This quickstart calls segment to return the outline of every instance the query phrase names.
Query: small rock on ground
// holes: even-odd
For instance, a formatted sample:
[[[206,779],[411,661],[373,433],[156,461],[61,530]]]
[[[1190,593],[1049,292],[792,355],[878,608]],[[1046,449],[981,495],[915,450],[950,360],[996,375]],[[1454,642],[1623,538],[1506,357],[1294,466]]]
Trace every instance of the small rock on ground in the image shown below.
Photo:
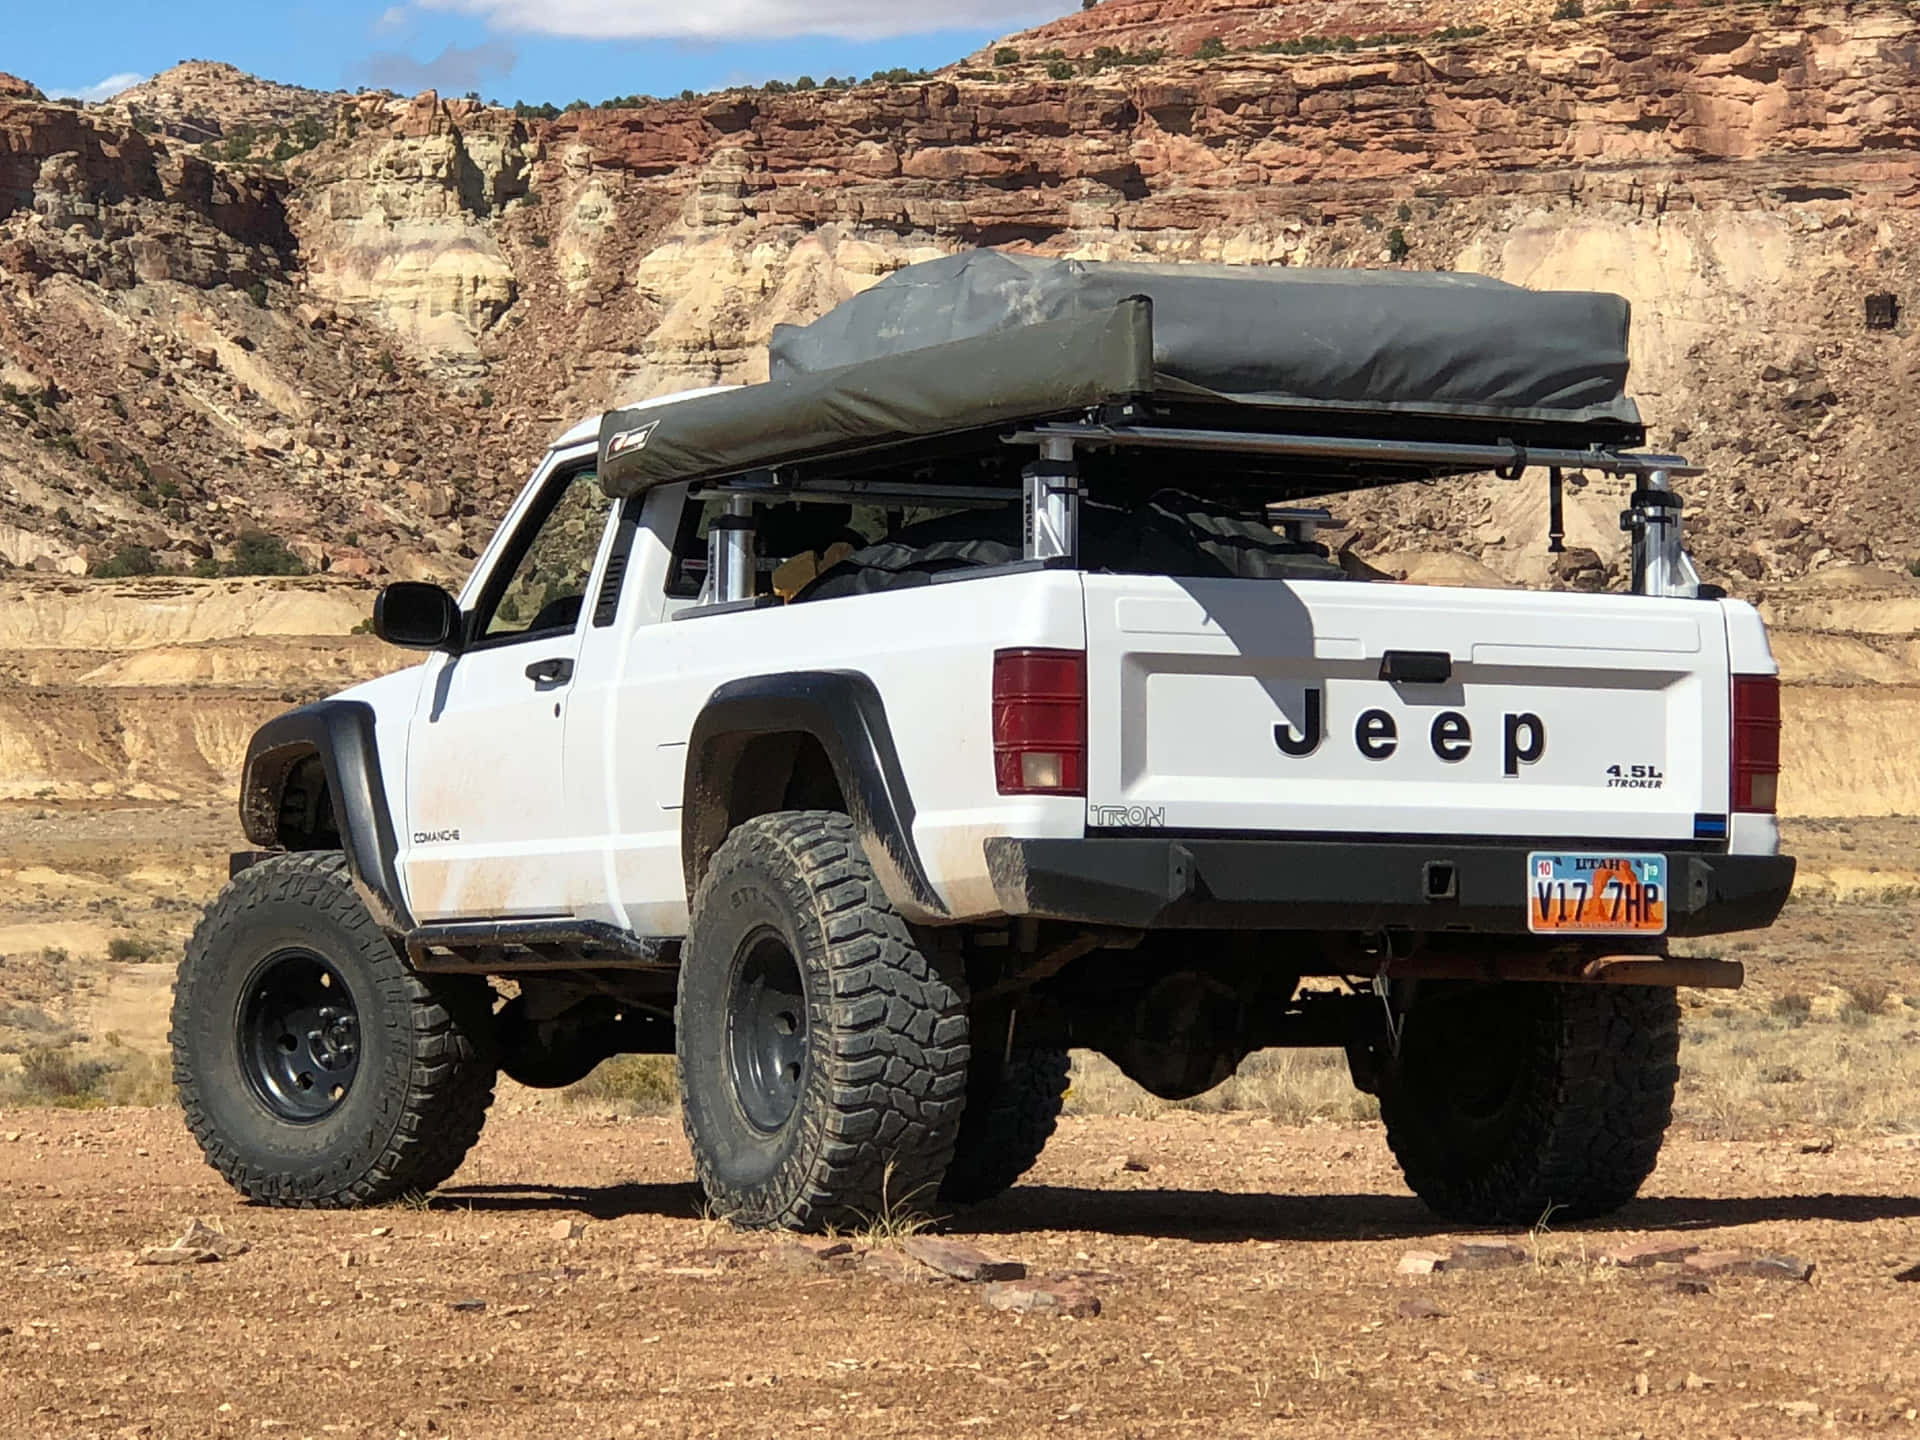
[[[1021,1262],[998,1259],[967,1243],[931,1235],[913,1235],[906,1238],[902,1247],[907,1255],[939,1273],[966,1282],[1016,1281],[1026,1277],[1026,1266]]]
[[[1703,1275],[1740,1276],[1808,1282],[1815,1266],[1794,1257],[1763,1254],[1741,1250],[1729,1250],[1700,1253],[1687,1257],[1684,1263],[1690,1271]]]
[[[1025,1314],[1044,1314],[1088,1318],[1100,1314],[1100,1301],[1089,1288],[1069,1280],[1044,1281],[1013,1281],[988,1283],[981,1291],[983,1303],[997,1310]]]
[[[1399,1301],[1395,1310],[1401,1319],[1416,1320],[1424,1320],[1445,1318],[1447,1313],[1435,1303],[1423,1297],[1417,1296]]]
[[[223,1231],[196,1218],[191,1221],[186,1231],[169,1245],[162,1247],[146,1247],[137,1259],[136,1264],[151,1265],[195,1264],[227,1260],[247,1252],[250,1247],[248,1242],[229,1236]]]
[[[938,1283],[940,1277],[899,1251],[888,1248],[870,1250],[860,1261],[860,1270],[877,1278],[898,1284],[921,1285]]]
[[[1412,1250],[1403,1254],[1397,1266],[1398,1273],[1409,1275],[1424,1275],[1438,1273],[1448,1268],[1448,1256],[1439,1252],[1423,1250]]]
[[[1678,1263],[1699,1252],[1701,1246],[1669,1237],[1652,1237],[1609,1248],[1599,1256],[1598,1264],[1633,1269],[1649,1268],[1661,1264]]]
[[[770,1253],[770,1259],[781,1268],[802,1272],[823,1270],[852,1263],[852,1245],[847,1242],[795,1236],[783,1239],[774,1246]]]
[[[1528,1263],[1531,1257],[1527,1249],[1519,1244],[1507,1241],[1467,1240],[1455,1244],[1446,1259],[1445,1269],[1452,1271],[1466,1271],[1508,1268]]]

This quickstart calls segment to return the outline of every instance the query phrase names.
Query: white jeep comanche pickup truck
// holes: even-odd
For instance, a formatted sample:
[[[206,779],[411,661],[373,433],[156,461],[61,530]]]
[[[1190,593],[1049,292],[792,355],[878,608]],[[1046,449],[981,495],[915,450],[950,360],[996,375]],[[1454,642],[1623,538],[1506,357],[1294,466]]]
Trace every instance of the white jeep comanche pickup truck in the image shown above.
[[[1070,1046],[1099,1049],[1156,1096],[1198,1095],[1262,1046],[1340,1046],[1380,1109],[1410,1186],[1447,1217],[1504,1224],[1617,1207],[1651,1171],[1669,1117],[1678,1056],[1675,985],[1737,985],[1737,965],[1667,955],[1666,938],[1766,926],[1787,898],[1794,863],[1776,853],[1777,673],[1756,611],[1698,584],[1680,549],[1669,462],[1586,446],[1578,454],[1405,441],[1391,458],[1446,471],[1585,465],[1638,476],[1633,595],[1441,589],[1350,579],[1312,538],[1317,516],[1206,488],[1247,454],[1327,449],[1328,439],[1149,427],[1136,412],[1000,427],[976,459],[752,468],[623,490],[616,463],[744,391],[698,391],[584,422],[554,444],[457,597],[418,582],[390,585],[374,611],[383,638],[428,652],[424,663],[279,717],[253,739],[242,788],[246,851],[187,949],[173,1011],[176,1076],[190,1126],[213,1164],[248,1196],[282,1205],[372,1204],[447,1181],[478,1136],[498,1071],[535,1087],[573,1084],[614,1053],[674,1053],[699,1178],[716,1209],[745,1225],[809,1226],[995,1196],[1034,1163],[1062,1106]]]

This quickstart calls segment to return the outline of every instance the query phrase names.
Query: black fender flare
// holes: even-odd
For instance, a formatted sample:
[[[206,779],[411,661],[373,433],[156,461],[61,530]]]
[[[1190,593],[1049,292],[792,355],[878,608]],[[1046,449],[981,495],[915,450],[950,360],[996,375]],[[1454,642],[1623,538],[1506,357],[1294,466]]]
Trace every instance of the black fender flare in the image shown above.
[[[263,848],[284,849],[278,829],[280,794],[297,763],[317,753],[324,771],[347,863],[357,889],[378,923],[392,934],[404,935],[414,928],[398,875],[396,840],[375,737],[375,713],[368,703],[349,700],[325,700],[287,712],[261,726],[250,742],[241,784],[240,817],[247,839]]]
[[[767,734],[800,733],[814,738],[824,750],[859,838],[888,898],[910,919],[937,921],[950,913],[925,873],[913,839],[913,805],[879,692],[867,675],[850,671],[795,671],[746,678],[719,686],[696,718],[689,737],[682,808],[682,859],[690,902],[731,826],[733,769],[748,741]]]

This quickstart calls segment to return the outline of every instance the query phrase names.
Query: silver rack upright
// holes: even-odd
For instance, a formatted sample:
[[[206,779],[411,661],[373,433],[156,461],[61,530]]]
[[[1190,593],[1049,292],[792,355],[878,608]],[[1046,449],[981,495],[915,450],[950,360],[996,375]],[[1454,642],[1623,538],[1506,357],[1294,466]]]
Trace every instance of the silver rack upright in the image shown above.
[[[1621,515],[1621,527],[1631,536],[1631,572],[1633,593],[1687,598],[1699,595],[1700,578],[1684,547],[1682,532],[1683,499],[1670,488],[1668,470],[1656,469],[1647,473],[1631,497],[1629,508]]]

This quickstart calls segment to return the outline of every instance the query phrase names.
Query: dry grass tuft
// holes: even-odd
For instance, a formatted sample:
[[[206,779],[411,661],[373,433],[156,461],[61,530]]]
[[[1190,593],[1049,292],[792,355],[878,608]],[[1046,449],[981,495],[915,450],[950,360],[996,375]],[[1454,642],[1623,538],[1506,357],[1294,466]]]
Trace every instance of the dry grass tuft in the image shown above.
[[[1899,1011],[1885,1014],[1885,995],[1871,1011],[1850,994],[1833,1007],[1823,1004],[1781,1017],[1777,1001],[1768,1013],[1730,1006],[1685,1011],[1675,1119],[1714,1139],[1756,1137],[1783,1130],[1813,1127],[1838,1133],[1909,1133],[1920,1131],[1920,1047],[1911,1043],[1913,1018]]]
[[[1801,991],[1790,991],[1775,996],[1770,1005],[1768,1012],[1792,1028],[1803,1024],[1809,1019],[1812,1009],[1812,997]]]
[[[671,1112],[678,1103],[677,1068],[672,1056],[650,1055],[623,1055],[606,1060],[586,1078],[561,1092],[566,1101],[572,1104],[611,1106],[624,1115],[658,1115]]]
[[[924,1202],[932,1197],[925,1194],[893,1194],[893,1165],[889,1162],[883,1180],[883,1201],[879,1211],[867,1217],[849,1233],[849,1238],[868,1244],[897,1243],[928,1229],[935,1221],[926,1213]]]
[[[1885,1010],[1892,993],[1891,986],[1876,978],[1853,980],[1844,987],[1846,999],[1842,1007],[1842,1014],[1850,1010],[1864,1017],[1878,1016]]]
[[[1353,1087],[1344,1054],[1340,1051],[1279,1049],[1256,1052],[1243,1062],[1237,1074],[1211,1091],[1187,1101],[1169,1102],[1154,1097],[1126,1078],[1112,1062],[1093,1052],[1075,1052],[1066,1110],[1077,1115],[1119,1114],[1152,1117],[1177,1109],[1205,1112],[1250,1111],[1268,1115],[1281,1124],[1305,1124],[1313,1121],[1362,1122],[1378,1118],[1378,1101]]]

